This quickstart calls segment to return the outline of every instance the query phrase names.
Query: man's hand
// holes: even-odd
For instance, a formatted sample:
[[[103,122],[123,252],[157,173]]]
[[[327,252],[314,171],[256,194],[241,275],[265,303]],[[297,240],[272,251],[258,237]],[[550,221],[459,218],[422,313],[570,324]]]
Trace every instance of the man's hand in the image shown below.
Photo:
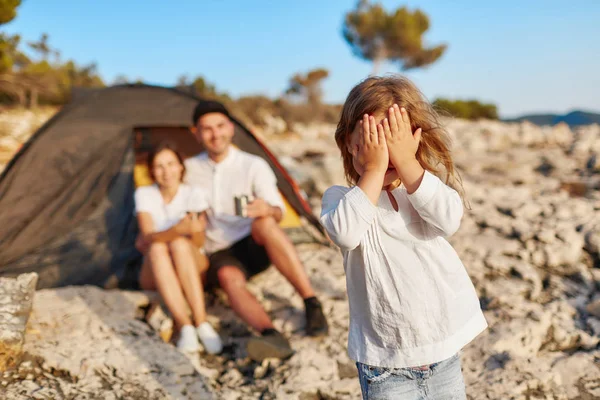
[[[246,209],[248,218],[259,218],[263,217],[274,216],[274,208],[262,199],[256,197],[252,202],[248,204]]]
[[[388,117],[383,121],[383,125],[391,162],[399,173],[402,175],[402,169],[407,165],[416,160],[416,154],[421,138],[421,128],[417,128],[413,135],[409,116],[405,108],[400,109],[398,105],[394,104],[388,111]]]

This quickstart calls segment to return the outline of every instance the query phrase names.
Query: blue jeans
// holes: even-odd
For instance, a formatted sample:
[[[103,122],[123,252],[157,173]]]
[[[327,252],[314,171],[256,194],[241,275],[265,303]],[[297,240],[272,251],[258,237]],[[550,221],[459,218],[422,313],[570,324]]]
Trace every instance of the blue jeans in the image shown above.
[[[410,367],[406,368],[390,368],[369,366],[361,363],[357,363],[363,400],[384,400],[391,399],[414,400],[466,400],[465,386],[461,369],[460,359],[458,354],[448,359],[428,366],[422,369]]]

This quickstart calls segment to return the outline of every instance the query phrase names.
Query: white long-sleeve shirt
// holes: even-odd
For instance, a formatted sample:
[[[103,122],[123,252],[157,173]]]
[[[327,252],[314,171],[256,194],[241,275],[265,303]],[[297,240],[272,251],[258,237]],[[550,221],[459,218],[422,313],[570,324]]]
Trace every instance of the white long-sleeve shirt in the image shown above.
[[[459,227],[463,212],[462,202],[459,195],[434,175],[426,171],[419,188],[409,195],[403,185],[391,192],[399,207],[395,210],[386,192],[382,191],[376,207],[359,187],[350,188],[339,186],[330,187],[323,196],[321,221],[333,242],[341,248],[346,272],[350,314],[348,349],[349,355],[353,360],[373,366],[398,368],[431,364],[451,357],[487,327],[474,286],[456,252],[444,237],[452,235]]]
[[[217,163],[211,160],[206,152],[190,158],[185,161],[186,172],[185,177],[185,182],[194,187],[199,188],[204,195],[208,204],[208,224],[206,234],[205,251],[210,254],[229,247],[236,242],[251,234],[252,218],[237,216],[235,212],[235,196],[248,195],[265,200],[269,205],[280,208],[283,214],[285,210],[285,205],[277,187],[277,179],[272,169],[264,159],[230,146],[226,158]]]

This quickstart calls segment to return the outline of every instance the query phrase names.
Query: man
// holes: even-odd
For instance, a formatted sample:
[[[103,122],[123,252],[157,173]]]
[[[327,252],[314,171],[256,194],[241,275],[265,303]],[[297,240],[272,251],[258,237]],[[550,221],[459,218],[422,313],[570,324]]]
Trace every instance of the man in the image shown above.
[[[226,108],[220,103],[212,101],[201,101],[194,110],[192,132],[206,151],[185,161],[187,183],[203,189],[209,204],[205,249],[209,257],[210,265],[207,274],[207,286],[219,286],[226,292],[232,309],[247,323],[259,332],[261,336],[250,338],[247,349],[249,356],[258,361],[268,357],[287,358],[293,353],[288,341],[281,333],[274,329],[273,323],[261,305],[246,287],[246,283],[249,278],[265,270],[272,262],[282,275],[289,281],[304,300],[306,311],[306,333],[311,336],[327,335],[328,325],[318,300],[292,243],[277,223],[282,219],[285,207],[277,188],[276,177],[266,161],[261,158],[242,151],[231,145],[235,127]],[[252,196],[244,216],[236,215],[235,198],[243,195]]]

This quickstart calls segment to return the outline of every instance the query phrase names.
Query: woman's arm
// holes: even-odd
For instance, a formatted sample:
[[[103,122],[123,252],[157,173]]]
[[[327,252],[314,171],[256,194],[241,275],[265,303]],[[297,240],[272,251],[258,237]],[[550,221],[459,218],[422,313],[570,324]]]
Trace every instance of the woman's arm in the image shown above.
[[[158,232],[155,231],[154,223],[151,215],[146,212],[139,212],[137,215],[138,223],[143,240],[147,243],[160,242],[169,242],[180,236],[191,234],[190,223],[190,217],[185,217],[177,224],[166,230]]]
[[[206,219],[206,211],[199,214],[195,213],[191,213],[191,220],[190,224],[191,236],[191,240],[195,247],[199,248],[203,246],[205,241]]]

